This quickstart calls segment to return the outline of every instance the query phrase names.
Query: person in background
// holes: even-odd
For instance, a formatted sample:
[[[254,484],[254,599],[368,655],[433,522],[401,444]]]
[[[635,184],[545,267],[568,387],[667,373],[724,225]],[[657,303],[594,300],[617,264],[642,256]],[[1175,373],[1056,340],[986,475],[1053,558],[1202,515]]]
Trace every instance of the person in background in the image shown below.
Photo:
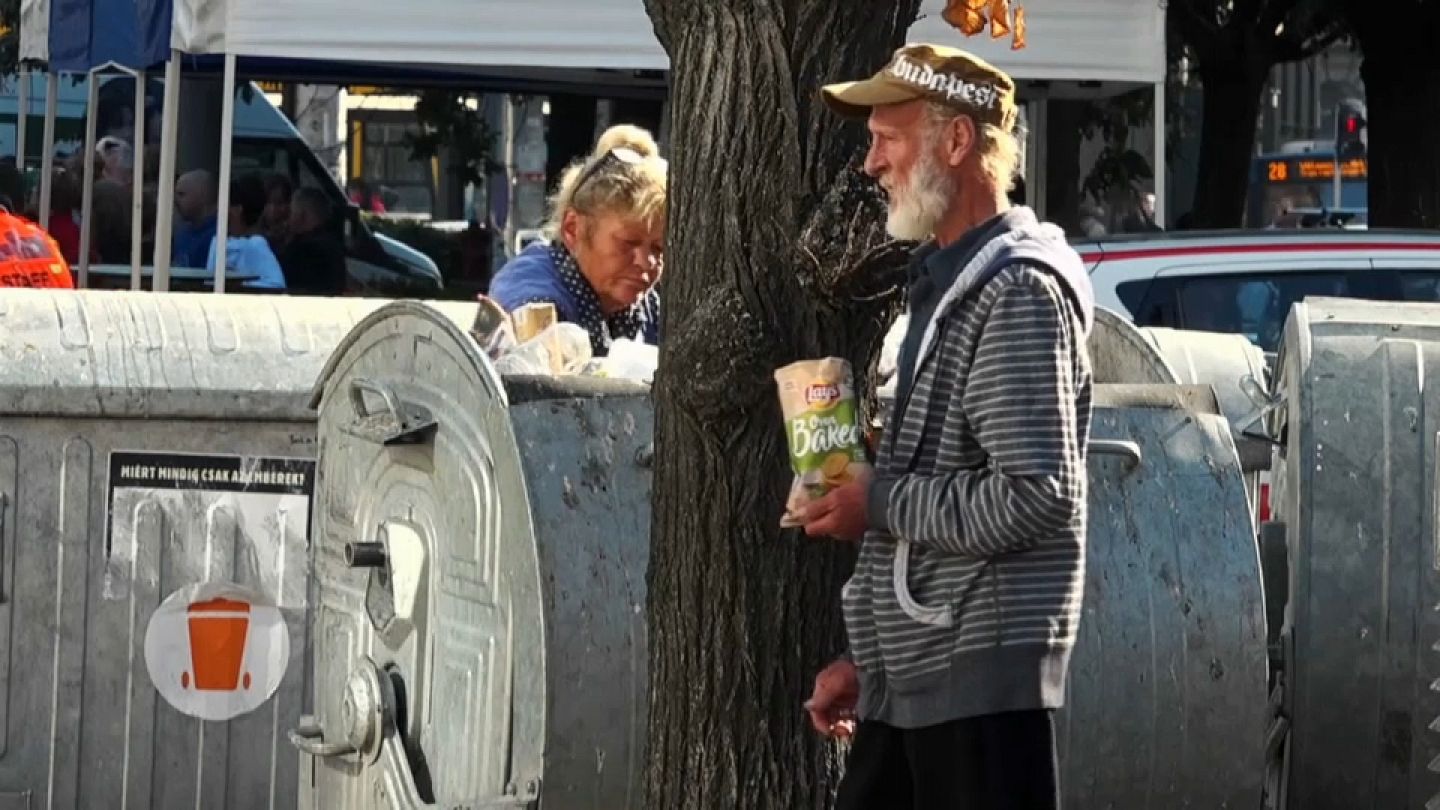
[[[247,289],[283,291],[287,286],[285,275],[266,238],[261,232],[261,223],[267,200],[263,179],[254,174],[238,176],[232,183],[229,198],[226,270],[255,277],[243,283]],[[206,267],[214,272],[216,259],[215,239],[213,237]]]
[[[863,167],[888,194],[887,232],[899,240],[921,242],[908,272],[908,326],[899,348],[895,424],[880,441],[873,472],[810,503],[803,520],[806,535],[860,543],[859,555],[842,597],[849,653],[820,672],[806,707],[819,733],[854,732],[835,810],[962,808],[966,810],[1054,810],[1061,796],[1053,714],[1064,702],[1069,665],[1082,618],[1087,490],[1086,456],[1093,381],[1086,341],[1093,322],[1094,295],[1083,263],[1061,230],[1006,199],[1019,154],[1014,80],[988,63],[959,49],[915,43],[895,51],[890,64],[868,79],[824,87],[823,100],[845,117],[867,118],[872,141]]]
[[[323,192],[315,188],[305,187],[296,191],[289,206],[290,218],[288,228],[291,237],[280,254],[281,264],[290,291],[299,294],[335,296],[345,293],[348,276],[345,250],[341,238],[330,228],[334,210]]]
[[[97,179],[108,180],[128,187],[134,184],[134,159],[133,150],[129,143],[114,137],[105,137],[96,144],[96,153],[102,161],[102,169]]]
[[[370,185],[362,178],[356,177],[347,181],[346,187],[349,200],[360,208],[363,212],[375,214],[387,214],[387,209],[380,194],[371,189]]]
[[[38,189],[32,194],[27,191],[27,184],[25,178],[16,166],[12,158],[0,163],[0,202],[9,213],[21,213],[21,205],[27,210],[35,209],[38,214]],[[27,205],[27,199],[31,199],[36,201],[34,205]]]
[[[117,77],[101,85],[98,99],[96,125],[97,138],[114,138],[133,146],[135,139],[136,118],[134,105],[135,89],[134,78]],[[161,106],[163,84],[153,80],[147,83],[147,93],[145,104],[146,144],[159,144],[161,140],[162,111]]]
[[[132,222],[133,204],[130,186],[111,180],[97,179],[94,185],[92,204],[92,221],[89,226],[91,239],[91,260],[103,264],[131,264]]]
[[[177,219],[174,228],[172,252],[172,262],[173,266],[197,268],[206,266],[217,229],[218,192],[213,175],[204,170],[195,170],[182,175],[177,179],[174,192],[175,208]]]
[[[1141,195],[1141,215],[1144,221],[1146,230],[1157,231],[1163,230],[1163,226],[1156,220],[1156,212],[1157,198],[1155,193],[1151,192],[1147,192]]]
[[[655,285],[662,271],[667,167],[651,134],[640,128],[624,124],[605,131],[591,156],[566,168],[551,204],[549,240],[531,244],[499,271],[490,284],[490,296],[511,312],[528,303],[552,303],[559,319],[586,328],[594,356],[605,356],[615,338],[629,338],[657,344],[659,303]]]
[[[1086,239],[1099,239],[1105,237],[1108,232],[1105,223],[1107,214],[1103,206],[1086,198],[1079,205],[1077,214],[1078,220],[1079,236]]]
[[[264,179],[267,201],[262,221],[262,230],[269,242],[273,252],[280,256],[290,235],[291,203],[295,191],[292,183],[286,175],[278,172],[273,172],[266,175]]]
[[[1122,224],[1122,231],[1126,233],[1134,233],[1155,232],[1163,230],[1156,222],[1155,215],[1156,197],[1154,193],[1147,192],[1140,195],[1133,210],[1127,214]]]
[[[81,205],[81,181],[71,173],[62,168],[57,168],[53,175],[51,198],[51,211],[48,232],[55,241],[67,263],[74,265],[78,264],[81,236],[77,213]]]

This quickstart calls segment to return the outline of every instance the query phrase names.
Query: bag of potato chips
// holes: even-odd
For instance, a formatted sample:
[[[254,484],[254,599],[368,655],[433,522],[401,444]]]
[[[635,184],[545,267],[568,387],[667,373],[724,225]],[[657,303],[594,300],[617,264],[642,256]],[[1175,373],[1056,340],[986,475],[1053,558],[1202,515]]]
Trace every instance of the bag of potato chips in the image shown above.
[[[850,364],[842,358],[799,361],[775,371],[795,479],[781,521],[781,527],[801,526],[799,515],[806,505],[856,477],[869,467],[853,384]]]

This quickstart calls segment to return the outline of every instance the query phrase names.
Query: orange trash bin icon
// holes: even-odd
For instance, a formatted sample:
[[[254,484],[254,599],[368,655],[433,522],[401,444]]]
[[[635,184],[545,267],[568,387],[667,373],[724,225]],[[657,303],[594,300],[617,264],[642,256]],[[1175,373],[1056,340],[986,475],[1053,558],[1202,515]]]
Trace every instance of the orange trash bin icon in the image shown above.
[[[201,691],[234,691],[241,683],[248,690],[252,682],[249,673],[241,673],[249,630],[251,606],[246,602],[221,598],[210,600],[191,604],[187,610],[188,629],[191,655],[191,672],[182,673],[182,687],[188,689],[192,686]]]

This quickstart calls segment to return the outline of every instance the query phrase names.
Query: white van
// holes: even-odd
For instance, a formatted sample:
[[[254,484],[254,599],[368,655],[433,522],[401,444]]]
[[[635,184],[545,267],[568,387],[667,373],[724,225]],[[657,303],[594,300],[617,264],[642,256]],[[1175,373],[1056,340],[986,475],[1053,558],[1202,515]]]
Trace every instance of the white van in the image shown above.
[[[237,88],[233,142],[232,175],[248,172],[276,172],[287,176],[296,188],[308,186],[323,190],[337,213],[332,226],[344,239],[351,282],[371,294],[392,297],[434,295],[444,286],[437,264],[417,250],[371,230],[335,178],[326,169],[286,117],[272,105],[258,86],[246,83]],[[182,80],[178,172],[201,167],[219,173],[220,79],[189,75]],[[83,147],[88,90],[85,81],[61,76],[57,102],[56,153],[63,157]],[[13,76],[0,83],[0,158],[16,155],[17,82]],[[31,116],[27,122],[28,163],[33,169],[42,149],[44,83],[34,80],[31,90]],[[147,84],[148,107],[147,143],[156,143],[164,82],[152,79]],[[127,100],[133,108],[134,82],[130,77],[116,76],[102,79],[101,98]]]

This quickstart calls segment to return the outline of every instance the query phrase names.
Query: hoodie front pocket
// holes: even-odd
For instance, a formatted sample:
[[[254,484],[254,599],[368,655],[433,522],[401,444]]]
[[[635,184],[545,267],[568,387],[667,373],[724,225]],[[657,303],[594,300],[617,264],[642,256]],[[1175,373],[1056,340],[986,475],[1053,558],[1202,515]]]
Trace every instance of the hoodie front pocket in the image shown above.
[[[893,585],[899,606],[906,615],[915,621],[923,624],[940,627],[951,627],[953,623],[953,606],[947,602],[929,606],[921,605],[912,594],[909,583],[909,576],[911,543],[898,539],[893,570]]]
[[[876,594],[876,628],[889,684],[898,694],[927,689],[930,676],[951,666],[959,639],[969,618],[965,607],[966,597],[982,576],[986,561],[942,554],[896,540],[890,587]]]

